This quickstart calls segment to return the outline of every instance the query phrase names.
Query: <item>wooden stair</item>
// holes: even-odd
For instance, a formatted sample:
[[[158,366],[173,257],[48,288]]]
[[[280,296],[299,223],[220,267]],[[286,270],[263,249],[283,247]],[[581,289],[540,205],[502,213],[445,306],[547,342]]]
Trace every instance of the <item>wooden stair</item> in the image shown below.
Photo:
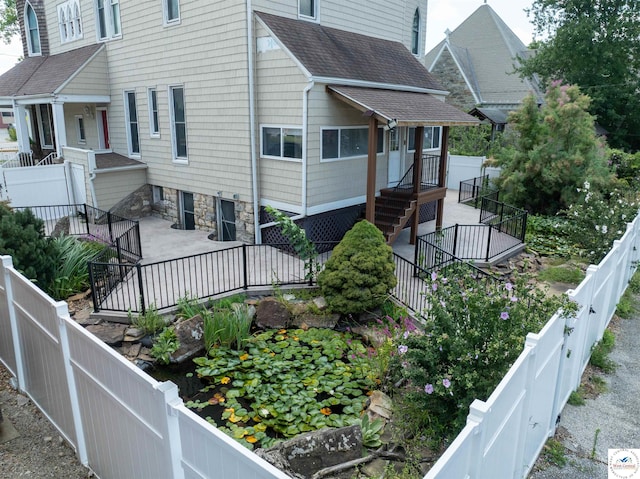
[[[383,189],[375,201],[375,224],[382,232],[386,239],[388,245],[392,245],[408,221],[417,209],[417,201],[411,192],[404,192],[391,189]]]

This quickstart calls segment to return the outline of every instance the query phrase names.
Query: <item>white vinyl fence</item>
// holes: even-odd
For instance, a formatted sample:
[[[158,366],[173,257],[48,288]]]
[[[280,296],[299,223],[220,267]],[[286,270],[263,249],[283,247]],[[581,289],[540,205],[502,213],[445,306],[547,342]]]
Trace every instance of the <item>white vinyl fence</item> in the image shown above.
[[[66,303],[53,301],[13,268],[11,257],[0,257],[0,360],[18,380],[20,390],[27,394],[75,449],[79,459],[102,479],[141,478],[204,479],[283,479],[287,476],[213,427],[184,406],[173,383],[155,381],[70,319]],[[471,405],[467,425],[424,479],[501,478],[523,479],[528,474],[548,437],[553,435],[557,418],[572,391],[577,388],[595,342],[600,339],[637,265],[640,245],[640,220],[638,216],[599,265],[589,267],[584,281],[568,294],[580,305],[577,318],[566,320],[557,315],[551,318],[539,334],[528,334],[523,352],[486,402],[477,400]]]
[[[18,380],[19,389],[26,393],[75,449],[79,459],[101,479],[144,478],[198,479],[213,478],[238,479],[287,479],[286,475],[219,431],[185,407],[178,395],[178,388],[171,382],[157,382],[85,330],[69,317],[67,303],[53,301],[13,268],[11,258],[3,255],[0,266],[0,360]]]
[[[555,314],[538,334],[529,333],[522,353],[487,401],[476,400],[472,403],[466,426],[425,477],[425,479],[502,478],[522,479],[528,475],[547,439],[554,434],[557,420],[572,391],[577,389],[590,357],[592,347],[602,336],[615,311],[618,302],[636,269],[640,251],[640,216],[629,224],[622,238],[616,241],[607,256],[596,266],[589,266],[586,277],[575,290],[569,290],[567,295],[580,305],[577,317],[566,320]]]

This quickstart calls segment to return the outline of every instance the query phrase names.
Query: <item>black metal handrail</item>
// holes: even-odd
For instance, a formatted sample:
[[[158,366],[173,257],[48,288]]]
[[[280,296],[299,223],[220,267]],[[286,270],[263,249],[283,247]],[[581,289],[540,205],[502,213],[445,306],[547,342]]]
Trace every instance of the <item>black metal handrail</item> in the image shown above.
[[[117,257],[113,252],[107,252],[89,263],[90,275],[93,291],[94,311],[109,311],[143,313],[151,306],[160,310],[177,306],[179,299],[186,296],[200,300],[211,298],[237,291],[242,291],[255,287],[270,287],[276,284],[283,286],[306,285],[315,285],[317,267],[310,271],[310,262],[302,260],[290,250],[290,244],[271,244],[251,245],[245,244],[215,251],[147,264],[118,262]],[[324,263],[332,253],[330,249],[313,259],[313,266]],[[324,250],[321,243],[317,245],[319,250]]]
[[[469,204],[477,208],[481,202],[482,197],[487,197],[497,201],[499,200],[499,190],[492,188],[489,181],[490,179],[488,175],[482,176],[460,182],[459,191],[459,196],[458,203]]]

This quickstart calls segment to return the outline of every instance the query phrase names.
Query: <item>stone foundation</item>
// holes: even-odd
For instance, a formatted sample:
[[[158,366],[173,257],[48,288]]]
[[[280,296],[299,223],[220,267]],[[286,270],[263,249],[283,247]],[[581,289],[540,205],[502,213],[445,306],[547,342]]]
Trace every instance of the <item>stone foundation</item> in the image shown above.
[[[216,197],[199,193],[193,193],[195,224],[196,229],[210,231],[212,239],[218,240],[217,207]],[[251,244],[255,243],[255,229],[253,221],[253,203],[234,200],[228,200],[234,202],[236,234],[236,240]],[[179,207],[179,195],[180,191],[172,188],[163,187],[163,199],[151,205],[153,215],[158,216],[177,225],[182,228]]]

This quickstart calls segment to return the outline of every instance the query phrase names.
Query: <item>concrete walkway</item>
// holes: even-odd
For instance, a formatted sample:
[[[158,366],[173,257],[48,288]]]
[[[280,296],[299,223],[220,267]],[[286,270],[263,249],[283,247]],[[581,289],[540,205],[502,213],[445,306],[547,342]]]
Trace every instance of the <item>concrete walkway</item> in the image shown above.
[[[640,469],[634,475],[608,474],[608,449],[640,449],[640,370],[637,365],[640,358],[640,314],[637,310],[633,319],[620,319],[613,330],[616,337],[614,350],[608,357],[618,365],[614,373],[601,375],[607,384],[607,391],[594,399],[587,399],[585,405],[579,406],[566,405],[561,415],[560,427],[562,432],[559,436],[564,447],[567,464],[563,467],[552,466],[544,467],[542,459],[538,460],[537,466],[529,477],[531,479],[584,479],[613,477],[640,478]],[[638,465],[639,456],[634,464]]]

